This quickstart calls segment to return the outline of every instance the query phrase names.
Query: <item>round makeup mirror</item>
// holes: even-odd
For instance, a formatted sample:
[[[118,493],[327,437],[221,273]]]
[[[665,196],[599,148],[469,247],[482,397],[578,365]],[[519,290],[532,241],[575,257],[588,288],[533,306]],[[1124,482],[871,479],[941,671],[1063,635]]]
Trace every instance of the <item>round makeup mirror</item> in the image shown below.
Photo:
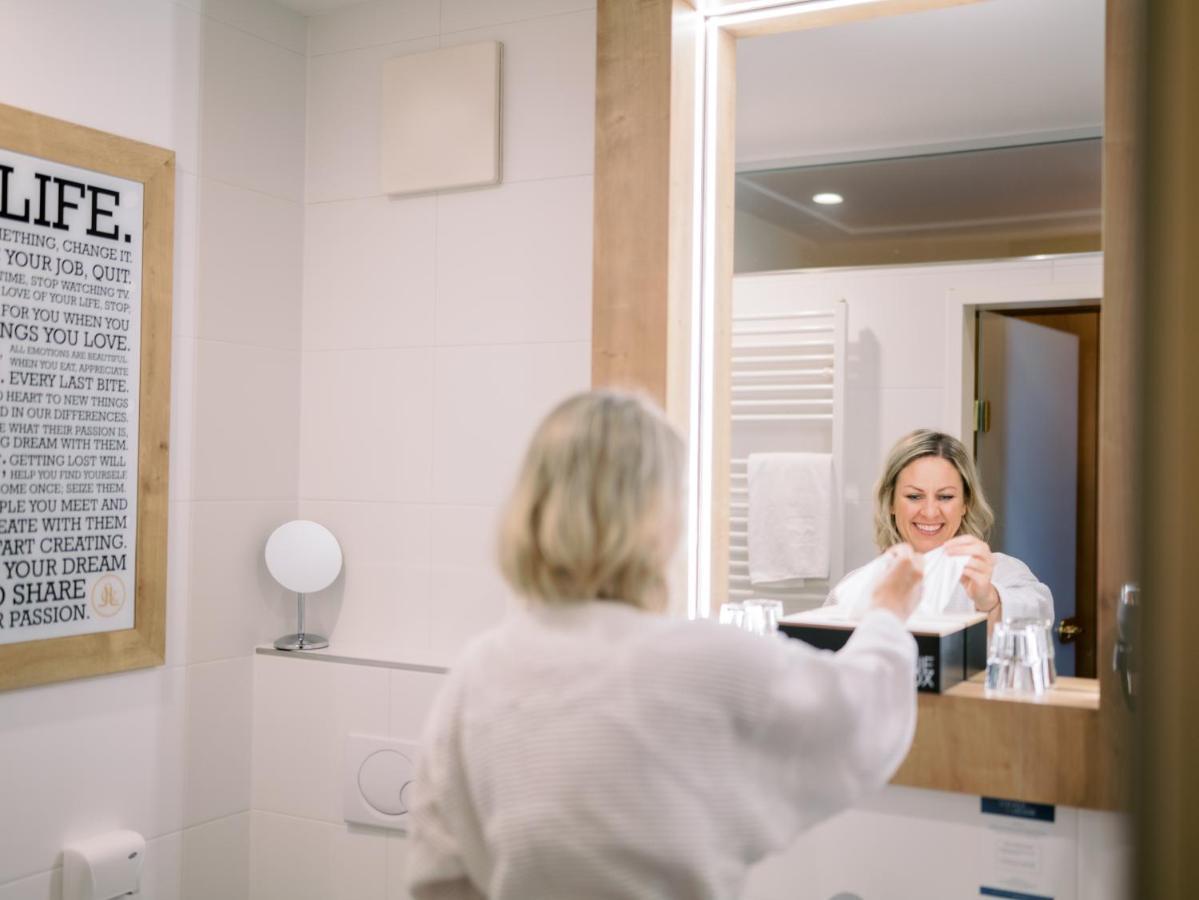
[[[274,579],[284,587],[297,593],[298,633],[284,636],[273,643],[276,649],[287,650],[321,649],[328,646],[327,638],[314,634],[304,633],[305,595],[328,587],[340,573],[343,561],[342,551],[336,537],[324,526],[308,520],[293,520],[278,527],[268,538],[265,549],[265,559],[268,570]]]

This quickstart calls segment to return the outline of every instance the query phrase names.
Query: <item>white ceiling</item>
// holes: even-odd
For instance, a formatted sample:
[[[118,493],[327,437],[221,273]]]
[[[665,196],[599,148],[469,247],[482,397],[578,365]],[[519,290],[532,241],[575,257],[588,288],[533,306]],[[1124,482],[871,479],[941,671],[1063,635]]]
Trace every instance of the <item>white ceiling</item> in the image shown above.
[[[329,13],[344,8],[361,4],[367,0],[274,0],[280,5],[307,16]]]
[[[737,50],[737,167],[758,169],[768,162],[783,164],[861,158],[879,150],[1006,144],[1005,138],[1096,135],[1102,125],[1104,0],[989,0],[981,3],[885,18],[842,27],[822,28],[740,41]]]

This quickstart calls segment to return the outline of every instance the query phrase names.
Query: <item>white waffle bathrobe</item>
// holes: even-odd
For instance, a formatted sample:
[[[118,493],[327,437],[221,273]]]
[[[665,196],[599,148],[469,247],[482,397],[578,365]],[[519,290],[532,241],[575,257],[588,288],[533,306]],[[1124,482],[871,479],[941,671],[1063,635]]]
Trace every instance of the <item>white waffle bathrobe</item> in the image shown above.
[[[646,898],[736,898],[750,865],[889,779],[909,749],[915,725],[915,642],[895,616],[879,610],[865,616],[846,648],[834,655],[782,637],[764,638],[708,622],[692,622],[651,615],[619,602],[591,602],[572,606],[521,610],[471,644],[452,671],[429,719],[415,789],[408,873],[414,897],[487,897],[496,900],[578,900]]]

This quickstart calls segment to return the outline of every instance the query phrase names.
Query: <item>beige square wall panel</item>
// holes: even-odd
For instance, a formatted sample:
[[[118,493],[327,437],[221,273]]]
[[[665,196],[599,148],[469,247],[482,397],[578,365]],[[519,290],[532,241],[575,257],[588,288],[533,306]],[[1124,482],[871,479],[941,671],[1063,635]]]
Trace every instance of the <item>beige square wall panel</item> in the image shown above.
[[[495,184],[501,181],[500,144],[500,81],[502,46],[499,42],[481,42],[385,60],[383,69],[380,179],[384,194],[405,194]]]

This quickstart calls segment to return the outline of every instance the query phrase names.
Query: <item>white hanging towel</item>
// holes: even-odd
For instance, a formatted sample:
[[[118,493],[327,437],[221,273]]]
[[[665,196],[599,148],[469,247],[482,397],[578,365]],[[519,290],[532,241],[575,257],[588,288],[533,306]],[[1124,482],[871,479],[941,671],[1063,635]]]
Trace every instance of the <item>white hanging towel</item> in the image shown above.
[[[771,584],[808,579],[823,579],[829,577],[832,487],[832,456],[824,453],[755,453],[748,457],[748,490],[749,494],[748,549],[750,581],[754,584]]]
[[[957,589],[970,556],[949,556],[942,547],[922,555],[923,580],[921,601],[914,614],[935,616],[944,615]],[[835,587],[831,597],[833,603],[844,610],[848,617],[858,619],[870,610],[874,586],[891,563],[891,558],[883,555],[851,573]]]

